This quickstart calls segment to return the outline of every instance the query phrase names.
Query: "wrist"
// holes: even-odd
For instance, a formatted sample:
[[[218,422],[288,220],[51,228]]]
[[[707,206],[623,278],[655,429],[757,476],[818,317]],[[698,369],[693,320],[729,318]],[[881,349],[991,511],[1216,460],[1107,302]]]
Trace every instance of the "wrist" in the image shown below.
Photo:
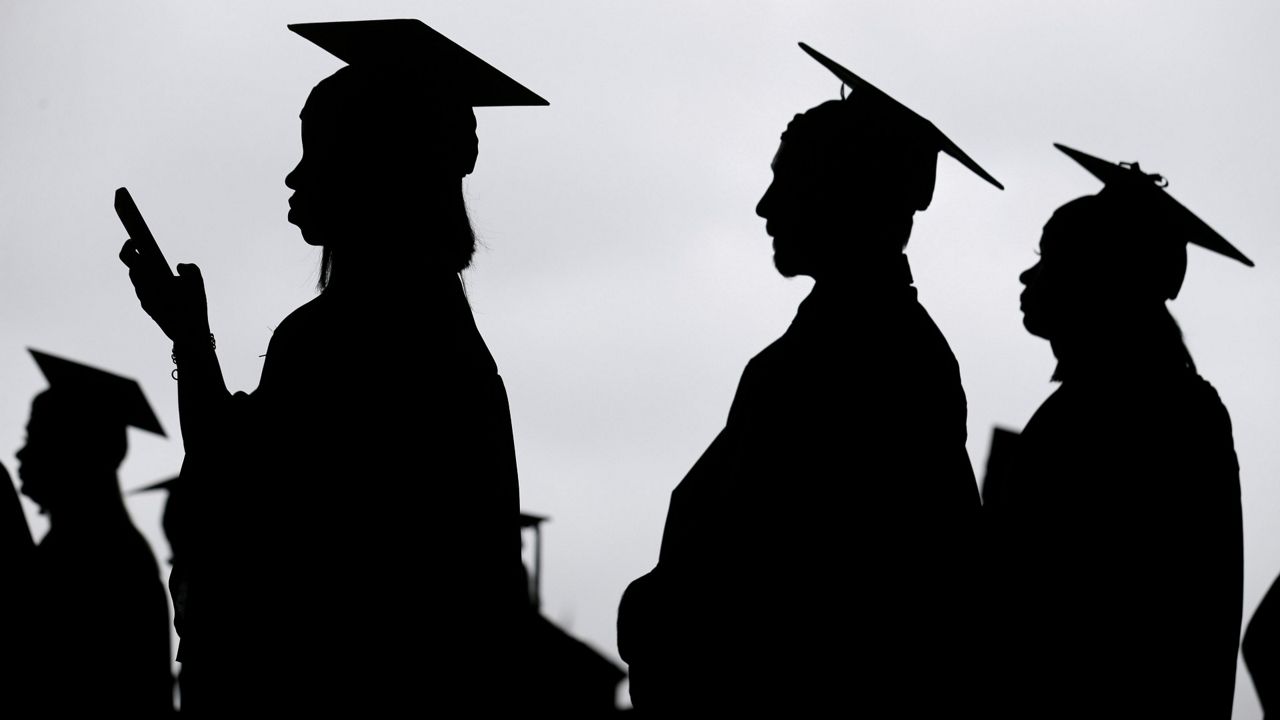
[[[216,350],[216,339],[212,331],[202,336],[191,334],[175,340],[171,353],[171,360],[176,367],[194,357],[202,354],[207,351],[211,353]],[[178,368],[177,367],[170,373],[173,380],[178,380]]]
[[[201,346],[208,342],[212,334],[209,325],[207,323],[195,323],[188,327],[175,328],[175,332],[169,336],[171,340],[175,345],[184,346]]]

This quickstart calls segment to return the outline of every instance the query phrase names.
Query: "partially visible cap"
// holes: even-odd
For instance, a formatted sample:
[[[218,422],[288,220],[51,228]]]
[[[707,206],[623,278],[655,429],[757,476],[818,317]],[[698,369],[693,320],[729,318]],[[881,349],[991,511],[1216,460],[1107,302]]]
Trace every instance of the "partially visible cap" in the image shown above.
[[[1161,175],[1144,173],[1138,163],[1114,163],[1056,143],[1055,147],[1070,157],[1104,183],[1104,189],[1100,195],[1110,195],[1144,217],[1150,227],[1162,229],[1161,236],[1184,247],[1187,242],[1239,261],[1249,267],[1255,266],[1253,262],[1208,225],[1166,192],[1167,181]]]
[[[172,491],[179,480],[179,476],[175,476],[134,489],[129,492],[130,495],[164,490],[165,491]]]
[[[83,407],[85,414],[125,426],[131,426],[163,436],[165,433],[138,383],[134,380],[63,358],[28,348],[50,386],[50,391],[62,397],[64,402],[70,402]]]
[[[420,78],[423,92],[471,107],[490,106],[544,106],[550,104],[546,100],[417,19],[384,19],[356,21],[290,24],[289,29],[354,67],[385,68]]]
[[[932,123],[860,77],[801,41],[800,48],[839,78],[851,90],[843,102],[859,105],[865,112],[883,117],[886,124],[906,130],[911,138],[911,142],[929,152],[944,152],[954,158],[971,171],[999,189],[1004,189],[1003,185],[980,166]],[[928,195],[932,196],[932,182],[928,188]],[[926,197],[924,205],[928,204]]]

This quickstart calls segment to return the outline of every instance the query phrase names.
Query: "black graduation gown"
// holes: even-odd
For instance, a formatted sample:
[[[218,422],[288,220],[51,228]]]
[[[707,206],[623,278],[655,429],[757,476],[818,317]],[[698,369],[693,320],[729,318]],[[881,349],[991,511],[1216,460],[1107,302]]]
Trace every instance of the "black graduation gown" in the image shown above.
[[[346,297],[331,289],[287,317],[273,334],[258,390],[229,398],[220,420],[220,446],[188,455],[183,471],[184,507],[193,525],[187,581],[187,607],[181,628],[184,689],[192,707],[213,715],[250,708],[296,712],[361,712],[447,707],[502,708],[511,694],[491,692],[493,687],[510,687],[515,627],[526,603],[520,554],[518,489],[509,409],[501,377],[476,327],[459,283],[371,297]]]
[[[30,601],[23,616],[9,621],[21,623],[32,645],[30,655],[23,659],[28,684],[18,690],[30,695],[29,711],[52,717],[163,717],[174,711],[168,604],[154,555],[121,506],[116,514],[106,507],[102,518],[65,527],[58,520],[35,549],[30,578],[21,588]]]
[[[619,650],[631,669],[631,693],[637,710],[664,713],[712,710],[745,712],[850,709],[901,715],[926,714],[963,705],[968,563],[980,503],[966,451],[966,404],[956,361],[941,333],[917,300],[904,257],[901,277],[838,288],[819,282],[785,334],[747,364],[724,429],[673,492],[657,568],[629,586],[618,613]]]
[[[1144,717],[1230,718],[1240,624],[1243,570],[1240,489],[1229,416],[1212,387],[1182,362],[1077,371],[1037,410],[1022,434],[1009,473],[989,480],[983,492],[995,576],[989,618],[994,659],[986,690],[1006,716],[1127,718]]]
[[[33,713],[26,705],[27,695],[24,689],[30,685],[29,675],[32,669],[28,657],[32,643],[30,623],[25,620],[28,604],[33,598],[19,590],[30,587],[34,546],[28,525],[16,489],[6,469],[0,464],[0,576],[9,592],[0,592],[0,620],[6,640],[0,643],[0,667],[9,668],[5,681],[0,681],[0,707],[7,708],[11,714]]]

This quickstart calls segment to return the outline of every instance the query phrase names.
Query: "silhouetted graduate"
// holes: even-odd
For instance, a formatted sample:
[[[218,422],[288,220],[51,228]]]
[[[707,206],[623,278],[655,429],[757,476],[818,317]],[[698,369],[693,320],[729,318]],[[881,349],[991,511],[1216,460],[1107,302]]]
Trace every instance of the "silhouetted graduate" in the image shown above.
[[[23,593],[27,600],[25,614],[6,623],[21,623],[29,648],[22,671],[30,709],[51,717],[158,717],[173,712],[168,605],[157,564],[148,543],[132,524],[119,490],[117,469],[127,453],[126,426],[165,434],[136,382],[100,370],[34,350],[30,351],[51,386],[34,399],[24,447],[17,454],[21,490],[49,516],[50,529],[37,547],[26,582],[6,586],[5,593]]]
[[[817,283],[783,336],[750,361],[743,374],[725,427],[672,495],[658,566],[628,588],[618,612],[619,650],[629,665],[635,709],[656,714],[700,711],[795,716],[815,711],[846,710],[878,717],[959,715],[966,704],[967,573],[980,501],[966,450],[966,402],[956,361],[941,332],[918,302],[904,251],[915,214],[932,200],[938,152],[943,150],[992,183],[999,185],[929,122],[802,43],[802,47],[852,89],[847,99],[827,102],[794,117],[773,162],[774,179],[756,208],[773,240],[775,266],[783,276],[810,275]]]
[[[161,528],[170,549],[170,563],[178,553],[183,543],[182,539],[181,512],[182,507],[179,477],[172,477],[131,491],[130,495],[153,492],[163,491],[167,494],[161,517]]]
[[[121,251],[143,306],[174,341],[187,460],[182,474],[188,592],[182,639],[186,706],[218,716],[251,710],[370,714],[465,707],[474,712],[507,709],[517,701],[514,643],[526,605],[520,559],[518,488],[509,411],[503,382],[475,324],[458,274],[470,263],[475,243],[463,198],[461,180],[473,170],[477,156],[475,105],[546,105],[546,101],[417,20],[295,24],[290,29],[349,63],[314,88],[301,113],[303,158],[285,180],[292,193],[289,216],[307,243],[323,247],[320,294],[276,327],[256,392],[228,394],[212,347],[199,273],[194,266],[179,266],[180,278],[148,273],[132,241]]]
[[[532,571],[528,573],[527,624],[520,650],[523,694],[520,705],[520,716],[558,718],[601,718],[617,715],[617,687],[626,676],[625,671],[586,643],[582,642],[541,614],[541,525],[548,517],[521,513],[521,529],[533,529],[534,542]]]
[[[38,599],[29,597],[24,591],[30,587],[31,564],[34,553],[34,545],[20,500],[7,469],[0,464],[0,534],[0,575],[7,592],[0,592],[0,619],[4,624],[4,639],[0,643],[0,667],[6,668],[4,681],[0,683],[0,707],[9,717],[36,712],[30,708],[32,699],[25,690],[31,685],[26,676],[34,669],[29,665],[30,625],[24,620],[28,616],[27,602]]]
[[[1177,297],[1186,271],[1188,242],[1252,265],[1248,259],[1163,190],[1164,178],[1144,173],[1137,164],[1114,164],[1059,145],[1062,150],[1106,184],[1101,192],[1066,203],[1045,224],[1038,263],[1022,274],[1024,327],[1048,341],[1059,363],[1054,377],[1061,385],[1025,425],[1011,469],[985,484],[984,499],[992,534],[992,557],[997,580],[991,600],[992,642],[1002,654],[990,671],[989,690],[1011,717],[1147,717],[1230,718],[1241,614],[1242,556],[1240,489],[1230,419],[1214,388],[1200,377],[1165,301]]]
[[[183,509],[181,486],[179,477],[172,477],[132,491],[131,495],[165,490],[166,497],[161,516],[161,528],[170,549],[168,561],[171,567],[168,582],[173,609],[173,625],[180,636],[183,632],[188,591],[187,573],[190,564],[177,561],[184,545]],[[185,683],[181,666],[177,678],[180,699],[184,694],[182,688]],[[180,652],[176,658],[181,664],[184,658]]]
[[[17,493],[7,469],[0,465],[0,505],[4,505],[0,510],[0,566],[7,567],[24,564],[30,560],[34,544]]]

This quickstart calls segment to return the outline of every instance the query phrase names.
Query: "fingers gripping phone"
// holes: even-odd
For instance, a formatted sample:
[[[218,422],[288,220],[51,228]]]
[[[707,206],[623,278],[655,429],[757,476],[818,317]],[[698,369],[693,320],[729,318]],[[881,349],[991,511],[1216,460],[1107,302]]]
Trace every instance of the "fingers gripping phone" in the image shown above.
[[[172,276],[173,272],[138,209],[126,187],[116,189],[114,203],[115,211],[131,239],[136,244],[142,263],[153,268],[158,272],[162,268],[165,275]]]

